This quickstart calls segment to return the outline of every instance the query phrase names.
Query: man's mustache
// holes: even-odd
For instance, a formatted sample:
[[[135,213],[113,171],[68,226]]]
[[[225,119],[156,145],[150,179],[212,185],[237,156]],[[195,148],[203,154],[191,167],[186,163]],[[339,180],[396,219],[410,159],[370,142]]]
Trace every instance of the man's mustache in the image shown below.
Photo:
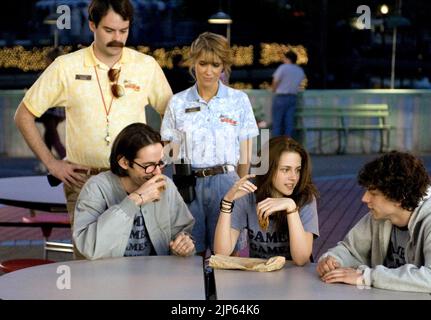
[[[122,48],[124,47],[124,43],[117,41],[113,40],[115,41],[112,41],[107,43],[107,47],[117,47]]]

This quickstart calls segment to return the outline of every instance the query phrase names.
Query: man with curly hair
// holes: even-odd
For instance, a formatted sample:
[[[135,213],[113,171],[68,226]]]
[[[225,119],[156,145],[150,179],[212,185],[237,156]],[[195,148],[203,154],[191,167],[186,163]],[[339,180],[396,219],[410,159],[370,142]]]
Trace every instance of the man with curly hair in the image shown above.
[[[364,216],[349,232],[344,239],[322,256],[318,261],[317,271],[323,281],[327,283],[344,283],[368,287],[372,286],[378,288],[403,291],[426,292],[431,292],[431,195],[430,178],[421,160],[408,153],[392,151],[372,161],[364,166],[358,174],[358,183],[366,189],[362,199],[370,210],[369,214]]]

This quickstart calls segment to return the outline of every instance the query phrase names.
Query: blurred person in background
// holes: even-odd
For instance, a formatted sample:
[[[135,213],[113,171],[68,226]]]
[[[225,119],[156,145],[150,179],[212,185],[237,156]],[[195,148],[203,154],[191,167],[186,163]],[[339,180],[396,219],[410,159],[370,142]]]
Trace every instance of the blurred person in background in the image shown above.
[[[275,94],[273,98],[272,107],[272,137],[286,135],[293,138],[295,122],[295,115],[297,104],[297,95],[306,79],[305,73],[301,67],[296,64],[297,59],[297,55],[294,51],[289,51],[284,55],[283,64],[277,68],[273,75],[272,90]]]

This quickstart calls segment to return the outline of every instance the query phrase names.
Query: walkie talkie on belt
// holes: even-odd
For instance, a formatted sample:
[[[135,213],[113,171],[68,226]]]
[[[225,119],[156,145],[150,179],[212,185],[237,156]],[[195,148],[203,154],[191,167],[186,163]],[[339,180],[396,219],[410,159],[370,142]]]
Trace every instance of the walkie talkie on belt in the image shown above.
[[[188,156],[186,140],[186,133],[181,133],[184,143],[181,143],[181,146],[184,146],[184,157],[174,162],[173,171],[173,182],[177,187],[179,192],[183,198],[186,203],[191,203],[195,198],[196,194],[195,192],[196,178],[192,169],[191,161]]]

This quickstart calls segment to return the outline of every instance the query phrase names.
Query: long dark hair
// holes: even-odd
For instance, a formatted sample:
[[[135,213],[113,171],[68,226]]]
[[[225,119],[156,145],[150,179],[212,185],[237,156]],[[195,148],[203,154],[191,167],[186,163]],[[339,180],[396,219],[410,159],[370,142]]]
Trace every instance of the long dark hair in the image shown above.
[[[311,179],[311,163],[310,158],[306,150],[298,142],[291,138],[286,136],[278,136],[270,139],[268,143],[269,145],[269,152],[261,155],[262,157],[266,157],[269,164],[269,169],[266,174],[256,176],[256,185],[258,188],[256,194],[256,198],[257,202],[262,201],[269,197],[273,196],[275,190],[272,183],[274,177],[277,175],[279,163],[281,157],[284,152],[293,152],[298,154],[301,158],[301,167],[299,180],[292,193],[289,197],[292,198],[300,209],[305,205],[311,202],[318,194],[317,190]],[[286,225],[287,227],[287,220],[284,213],[274,214],[274,216],[277,222],[277,228]]]

